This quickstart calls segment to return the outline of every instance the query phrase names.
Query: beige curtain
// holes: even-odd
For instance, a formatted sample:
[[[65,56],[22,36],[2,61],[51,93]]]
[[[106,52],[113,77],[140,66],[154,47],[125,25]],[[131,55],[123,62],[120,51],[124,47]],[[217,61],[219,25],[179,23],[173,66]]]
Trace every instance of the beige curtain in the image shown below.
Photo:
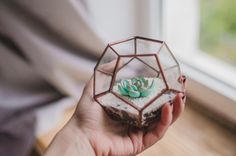
[[[103,39],[99,37],[96,30],[90,17],[84,1],[74,0],[24,0],[14,1],[9,2],[5,1],[0,2],[0,24],[1,22],[0,32],[3,36],[7,36],[11,40],[21,49],[23,54],[29,59],[29,66],[40,76],[51,84],[61,92],[78,99],[79,85],[91,76],[96,59],[102,51],[105,45]],[[1,71],[5,73],[2,75],[9,75],[8,67],[16,65],[14,63],[5,61],[5,64],[1,64]],[[13,75],[8,77],[8,81],[14,81],[14,83],[23,83],[17,78]],[[3,53],[3,49],[7,49],[1,44],[0,61],[6,57]],[[29,80],[34,81],[35,77]]]

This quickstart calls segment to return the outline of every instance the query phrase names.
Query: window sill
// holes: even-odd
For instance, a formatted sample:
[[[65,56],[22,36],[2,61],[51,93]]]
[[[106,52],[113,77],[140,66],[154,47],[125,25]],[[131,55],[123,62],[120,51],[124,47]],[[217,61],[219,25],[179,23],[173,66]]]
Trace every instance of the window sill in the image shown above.
[[[234,67],[227,64],[205,54],[201,52],[197,52],[190,55],[183,55],[183,53],[176,53],[176,56],[179,58],[183,73],[188,77],[188,84],[187,93],[192,99],[197,101],[203,105],[208,110],[213,112],[219,116],[222,119],[227,122],[232,124],[233,123],[236,127],[236,118],[235,114],[236,106],[236,73]]]

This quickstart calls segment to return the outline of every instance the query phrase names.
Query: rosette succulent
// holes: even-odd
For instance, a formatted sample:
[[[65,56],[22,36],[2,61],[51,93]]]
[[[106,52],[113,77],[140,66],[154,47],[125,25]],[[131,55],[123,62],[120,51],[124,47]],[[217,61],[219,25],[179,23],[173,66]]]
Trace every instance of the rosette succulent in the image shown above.
[[[146,97],[147,96],[153,91],[155,85],[154,84],[154,80],[151,81],[151,84],[149,81],[143,77],[137,77],[127,80],[121,80],[118,84],[118,89],[121,95],[128,96],[132,98]]]

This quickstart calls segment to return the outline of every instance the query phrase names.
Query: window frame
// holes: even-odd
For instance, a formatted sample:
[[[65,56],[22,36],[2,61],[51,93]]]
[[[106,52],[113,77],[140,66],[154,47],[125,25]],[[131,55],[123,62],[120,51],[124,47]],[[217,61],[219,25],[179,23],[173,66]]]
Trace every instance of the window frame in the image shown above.
[[[163,13],[162,14],[162,37],[166,42],[170,41],[169,45],[174,52],[176,56],[180,62],[182,68],[183,74],[187,75],[188,79],[187,94],[193,99],[200,102],[204,107],[211,111],[215,112],[229,121],[236,123],[236,118],[235,114],[236,106],[236,69],[231,65],[205,53],[198,48],[199,26],[193,24],[199,24],[199,7],[200,0],[183,0],[176,2],[172,0],[162,0]],[[172,14],[171,12],[173,8],[176,9],[188,9],[193,11],[188,16],[196,21],[192,21],[192,25],[195,30],[191,30],[182,35],[189,37],[187,33],[191,32],[195,32],[197,33],[192,35],[196,38],[192,38],[186,39],[192,41],[190,48],[183,48],[186,40],[183,41],[183,46],[178,47],[172,44],[173,42],[172,38],[182,38],[175,34],[172,29],[174,25],[167,22],[174,18],[178,18],[178,21],[184,21],[185,16],[178,16],[174,10]],[[183,29],[180,31],[187,31],[192,28],[188,28],[187,29]],[[191,23],[185,27],[191,26]],[[179,23],[182,24],[187,24],[185,23]]]

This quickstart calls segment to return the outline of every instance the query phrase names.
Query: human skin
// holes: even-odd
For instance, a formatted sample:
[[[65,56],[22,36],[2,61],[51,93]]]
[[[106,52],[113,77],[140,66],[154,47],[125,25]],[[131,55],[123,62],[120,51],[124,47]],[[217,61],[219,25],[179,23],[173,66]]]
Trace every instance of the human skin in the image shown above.
[[[184,109],[186,97],[185,94],[181,93],[177,94],[175,99],[174,99],[173,103],[167,103],[163,105],[161,113],[161,118],[145,129],[142,129],[131,127],[129,125],[110,119],[99,104],[93,99],[93,76],[84,89],[83,93],[75,111],[75,112],[69,121],[64,127],[56,136],[46,151],[44,156],[63,156],[67,155],[72,156],[79,156],[77,155],[86,156],[124,156],[135,155],[142,152],[154,144],[162,138],[171,124],[175,122],[183,111]],[[185,87],[185,78],[183,75],[182,80]],[[109,71],[106,65],[106,70]]]

